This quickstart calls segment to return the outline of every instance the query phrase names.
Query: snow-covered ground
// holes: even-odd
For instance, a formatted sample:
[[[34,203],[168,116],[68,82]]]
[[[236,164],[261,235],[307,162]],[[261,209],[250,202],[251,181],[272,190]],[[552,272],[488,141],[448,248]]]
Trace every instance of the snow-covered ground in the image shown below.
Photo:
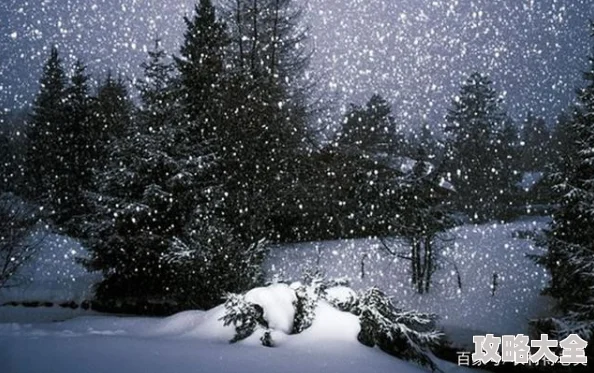
[[[300,335],[274,335],[279,347],[269,348],[262,347],[257,335],[237,344],[228,344],[234,330],[221,324],[222,306],[206,312],[186,312],[167,318],[136,318],[99,315],[91,311],[75,310],[59,307],[0,307],[0,372],[67,372],[71,371],[100,372],[247,372],[323,372],[334,371],[347,372],[376,371],[419,372],[423,369],[362,345],[356,341],[359,326],[355,317],[321,303],[313,326]],[[539,231],[546,226],[547,219],[539,218],[508,223],[458,227],[449,232],[440,254],[444,259],[434,276],[434,282],[429,294],[419,295],[409,285],[409,263],[387,253],[376,239],[352,240],[285,245],[274,247],[266,264],[268,275],[298,280],[306,269],[321,269],[329,277],[349,277],[354,289],[376,286],[388,292],[401,307],[437,313],[441,318],[441,325],[452,340],[470,350],[472,335],[489,333],[502,334],[526,333],[529,319],[550,313],[550,300],[538,294],[548,281],[548,274],[524,255],[537,254],[543,250],[517,232]],[[47,242],[41,255],[22,270],[31,280],[27,286],[0,292],[0,301],[80,301],[89,298],[91,287],[98,277],[87,273],[74,259],[85,252],[74,240],[53,235]],[[248,298],[260,302],[270,301],[262,294],[254,290]],[[289,330],[288,318],[277,322],[279,330]],[[443,363],[445,372],[462,369],[448,363]],[[407,252],[403,243],[391,250]],[[497,286],[493,295],[493,274],[497,274]],[[457,269],[461,277],[462,289],[458,287]],[[275,301],[273,306],[286,307]]]
[[[536,247],[532,239],[518,237],[517,232],[543,230],[549,220],[545,218],[531,218],[506,224],[465,225],[451,230],[446,236],[439,254],[443,258],[439,268],[433,277],[433,284],[428,294],[419,295],[410,287],[409,261],[395,257],[383,249],[379,241],[371,239],[305,243],[280,246],[273,249],[266,265],[269,278],[276,276],[292,280],[299,279],[306,270],[319,269],[329,278],[348,277],[353,288],[362,289],[371,286],[376,286],[391,295],[396,304],[403,308],[435,313],[441,317],[440,322],[446,333],[454,342],[465,347],[472,346],[472,335],[489,333],[500,334],[528,333],[528,320],[551,313],[551,300],[539,294],[548,281],[548,273],[542,268],[534,264],[525,254],[539,254],[544,249]],[[407,247],[402,243],[390,249],[406,255]],[[494,276],[497,283],[494,295],[492,289]],[[458,288],[458,271],[462,287]]]
[[[243,372],[330,373],[391,372],[408,373],[427,372],[423,368],[388,355],[375,348],[369,348],[359,343],[356,338],[359,328],[357,317],[337,310],[325,302],[320,302],[316,312],[316,319],[311,327],[299,335],[275,335],[278,347],[270,348],[262,346],[256,333],[251,337],[235,344],[228,343],[235,333],[232,327],[224,327],[220,319],[225,309],[221,306],[208,311],[188,311],[166,318],[122,318],[111,316],[97,316],[81,317],[67,321],[50,323],[12,323],[0,324],[0,372],[12,373],[124,372],[128,373]],[[439,362],[443,372],[465,372],[468,370],[446,362]]]

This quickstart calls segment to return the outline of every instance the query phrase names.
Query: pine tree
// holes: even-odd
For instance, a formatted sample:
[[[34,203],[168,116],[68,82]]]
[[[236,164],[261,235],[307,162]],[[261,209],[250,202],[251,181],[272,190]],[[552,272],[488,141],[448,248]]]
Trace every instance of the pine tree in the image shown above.
[[[185,109],[184,113],[188,122],[186,125],[192,127],[191,138],[195,141],[209,140],[216,135],[217,126],[220,126],[222,111],[221,96],[225,90],[222,84],[223,75],[225,70],[225,49],[228,44],[228,38],[225,24],[217,19],[216,12],[211,0],[201,0],[195,7],[195,13],[192,19],[185,17],[186,29],[183,43],[180,49],[180,56],[175,58],[175,64],[180,75],[179,93]]]
[[[42,76],[40,80],[40,90],[35,99],[30,126],[27,131],[29,141],[26,159],[26,180],[29,198],[44,201],[57,199],[57,193],[54,184],[59,176],[59,170],[62,160],[58,151],[62,148],[61,139],[61,130],[65,123],[65,107],[67,80],[57,48],[53,47],[50,51],[50,55],[44,67]]]
[[[203,199],[204,177],[209,171],[210,156],[205,154],[200,144],[193,144],[189,153],[186,127],[178,124],[180,116],[174,89],[173,67],[166,61],[166,55],[156,40],[154,50],[150,51],[146,62],[142,64],[144,78],[138,85],[142,105],[136,112],[122,80],[115,80],[109,75],[99,90],[95,106],[94,127],[102,141],[101,151],[108,160],[96,175],[97,191],[89,194],[93,212],[87,219],[85,242],[92,252],[91,259],[86,262],[88,269],[103,271],[104,278],[97,288],[96,296],[99,300],[109,302],[125,300],[131,302],[177,302],[173,286],[178,284],[174,266],[163,258],[178,237],[182,237],[198,203]]]
[[[431,286],[433,274],[440,264],[436,247],[439,243],[440,234],[454,225],[450,210],[445,202],[452,191],[441,185],[444,179],[440,167],[421,160],[427,158],[425,148],[419,147],[415,163],[411,172],[407,173],[399,178],[399,183],[394,186],[397,191],[395,212],[389,220],[393,235],[397,235],[405,239],[410,247],[410,254],[407,258],[411,264],[411,283],[414,289],[420,294],[429,292]],[[389,239],[381,240],[389,252],[394,252]]]
[[[523,171],[543,172],[549,164],[551,159],[550,155],[551,147],[550,134],[544,119],[536,116],[529,112],[524,121],[521,136],[522,143],[521,146],[521,163]]]
[[[78,215],[85,214],[86,210],[83,193],[91,187],[93,171],[98,161],[94,150],[97,146],[97,140],[91,130],[90,126],[92,115],[91,111],[93,98],[90,96],[89,77],[86,73],[86,67],[80,60],[75,63],[70,85],[66,88],[65,111],[66,118],[60,134],[63,140],[59,152],[62,162],[62,167],[59,178],[56,182],[56,186],[59,190],[59,199],[55,202],[56,214],[56,221],[70,233],[76,235],[76,230],[72,230]]]
[[[84,241],[91,252],[91,258],[85,263],[89,269],[103,272],[104,278],[96,290],[97,299],[104,302],[163,300],[168,280],[160,266],[160,256],[168,244],[163,232],[171,228],[166,220],[169,195],[162,189],[155,177],[169,175],[171,171],[166,159],[159,152],[155,141],[147,136],[139,123],[132,118],[132,107],[125,85],[109,76],[98,92],[95,121],[101,125],[102,153],[107,161],[95,175],[96,189],[88,195],[92,213],[85,218]]]
[[[373,95],[363,108],[353,104],[345,116],[342,132],[336,143],[334,166],[339,176],[338,182],[341,186],[328,201],[344,201],[344,219],[349,222],[350,229],[358,229],[357,235],[373,234],[381,235],[388,234],[389,217],[398,214],[399,208],[397,186],[394,181],[402,175],[399,167],[394,165],[399,164],[398,151],[404,139],[396,133],[396,125],[392,116],[390,105],[380,95]]]
[[[302,46],[304,39],[300,24],[300,13],[290,0],[273,1],[269,0],[240,0],[227,2],[230,42],[228,56],[230,68],[226,82],[225,117],[222,123],[221,153],[226,189],[229,194],[226,215],[231,219],[230,223],[241,228],[245,239],[252,242],[262,237],[278,240],[291,224],[293,217],[298,215],[303,204],[297,189],[306,135],[307,112],[304,94],[303,75],[308,59]]]
[[[500,160],[496,157],[498,150],[498,133],[502,131],[507,120],[507,116],[501,105],[501,101],[488,78],[478,73],[473,73],[463,85],[458,96],[452,101],[452,107],[446,117],[448,124],[447,130],[450,136],[446,156],[445,166],[458,193],[458,197],[455,203],[457,208],[470,214],[473,218],[482,219],[493,217],[495,208],[500,199],[502,188],[506,183]]]
[[[240,294],[229,293],[226,297],[226,301],[224,305],[225,309],[225,314],[221,319],[225,326],[232,324],[235,328],[236,334],[230,342],[233,343],[240,341],[252,335],[258,326],[262,326],[267,327],[266,323],[263,316],[263,310],[260,306],[252,304],[246,301],[244,295]]]
[[[554,214],[554,220],[547,235],[548,253],[543,257],[539,258],[539,262],[545,265],[550,270],[552,278],[545,292],[554,297],[563,316],[539,321],[540,326],[547,328],[560,339],[572,333],[576,333],[591,343],[594,342],[594,263],[594,156],[594,144],[594,55],[589,58],[590,65],[588,71],[583,74],[587,85],[578,91],[578,104],[575,108],[572,120],[572,127],[576,134],[577,142],[573,158],[576,162],[567,164],[574,167],[563,170],[563,176],[558,187],[564,193],[559,202],[559,209]],[[592,28],[594,38],[594,22]]]
[[[139,120],[143,122],[144,131],[151,133],[160,133],[164,135],[171,123],[181,119],[179,107],[179,101],[175,91],[174,73],[175,69],[174,65],[168,61],[166,52],[161,46],[161,40],[156,37],[153,50],[148,51],[148,59],[141,66],[144,72],[144,77],[137,83],[136,87],[140,94],[141,102],[141,106],[139,109]]]
[[[435,369],[435,364],[432,359],[431,348],[439,343],[442,334],[435,330],[435,322],[436,318],[434,315],[401,310],[394,305],[389,297],[376,288],[371,288],[360,294],[357,306],[353,312],[360,318],[361,330],[358,335],[358,339],[361,343],[372,347],[376,345],[384,351],[397,357],[418,362]]]
[[[134,105],[130,99],[128,89],[122,77],[115,78],[110,71],[100,85],[92,108],[93,116],[90,133],[98,139],[98,143],[96,151],[96,156],[102,158],[106,156],[109,148],[114,141],[123,137],[129,129],[129,126],[132,121],[134,113]]]
[[[345,117],[341,135],[338,140],[338,146],[345,148],[349,147],[351,151],[357,152],[363,157],[376,159],[383,156],[394,156],[398,146],[402,141],[398,136],[394,119],[392,116],[390,106],[384,98],[377,94],[372,96],[366,104],[364,108],[353,105]]]

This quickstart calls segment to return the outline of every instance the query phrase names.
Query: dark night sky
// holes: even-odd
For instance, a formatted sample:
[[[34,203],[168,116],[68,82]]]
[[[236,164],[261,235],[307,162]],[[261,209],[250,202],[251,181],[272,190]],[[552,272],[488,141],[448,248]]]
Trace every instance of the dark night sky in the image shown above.
[[[306,16],[315,50],[311,70],[320,77],[320,89],[331,92],[337,103],[351,101],[360,102],[375,92],[381,93],[393,103],[397,118],[404,124],[416,124],[425,118],[439,123],[461,81],[474,70],[489,73],[498,89],[505,94],[505,101],[511,114],[519,119],[529,109],[546,116],[549,122],[574,98],[574,90],[581,82],[581,71],[587,68],[586,55],[591,51],[587,20],[594,19],[593,0],[452,0],[448,1],[394,0],[308,0]],[[180,16],[191,11],[193,2],[189,0],[95,0],[3,0],[0,6],[0,107],[9,108],[26,104],[35,92],[40,69],[52,44],[57,45],[69,64],[76,57],[83,58],[94,75],[103,76],[107,67],[133,78],[145,56],[144,51],[157,33],[163,38],[167,49],[173,53],[185,29]]]

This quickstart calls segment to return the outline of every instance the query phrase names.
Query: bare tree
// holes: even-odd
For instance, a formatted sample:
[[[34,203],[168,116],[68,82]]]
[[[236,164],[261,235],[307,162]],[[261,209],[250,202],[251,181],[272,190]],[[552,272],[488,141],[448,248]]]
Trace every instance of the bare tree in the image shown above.
[[[0,194],[0,289],[11,287],[18,285],[22,279],[17,279],[19,269],[33,257],[43,242],[44,237],[44,233],[33,233],[39,219],[36,208],[27,204],[11,194]]]

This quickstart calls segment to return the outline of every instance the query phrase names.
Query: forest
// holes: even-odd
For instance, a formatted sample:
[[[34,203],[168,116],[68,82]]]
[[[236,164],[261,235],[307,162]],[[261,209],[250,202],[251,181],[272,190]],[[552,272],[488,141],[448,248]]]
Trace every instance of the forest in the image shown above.
[[[30,262],[44,243],[28,237],[41,226],[49,232],[77,240],[90,254],[76,259],[88,271],[102,274],[90,301],[98,312],[158,316],[189,310],[208,310],[225,302],[225,323],[236,325],[236,341],[248,337],[258,325],[269,324],[242,293],[270,284],[263,267],[267,257],[277,246],[308,242],[374,238],[380,240],[384,249],[407,263],[410,289],[419,295],[432,293],[433,275],[444,266],[442,253],[448,231],[464,225],[504,224],[528,217],[547,217],[547,228],[532,240],[544,251],[529,259],[551,274],[543,293],[555,300],[555,315],[530,321],[534,329],[561,338],[575,333],[592,345],[594,338],[594,56],[590,55],[573,103],[555,117],[543,117],[530,110],[516,117],[508,113],[504,95],[485,72],[470,71],[439,122],[400,123],[394,112],[399,105],[377,94],[339,109],[329,104],[309,70],[312,53],[302,9],[291,0],[227,1],[217,7],[209,0],[200,0],[186,17],[182,42],[177,50],[167,50],[157,35],[144,60],[137,61],[143,76],[132,80],[114,66],[105,66],[105,76],[91,76],[83,59],[67,66],[58,47],[48,47],[37,92],[30,108],[0,113],[0,289],[14,286],[20,268]],[[378,333],[394,333],[395,318],[402,317],[383,292],[373,288],[360,295],[357,302],[336,306],[361,318],[360,342],[435,368],[424,350],[439,338],[420,325],[432,322],[432,315],[417,313],[404,323],[417,331],[406,337],[424,353],[417,353]],[[344,283],[309,272],[296,292],[296,314],[292,332],[299,333],[310,325],[315,304],[325,290]],[[273,345],[273,338],[268,331],[261,343]],[[397,252],[398,242],[405,242],[406,252]],[[499,277],[493,273],[493,295]],[[594,54],[594,23],[591,41]]]

